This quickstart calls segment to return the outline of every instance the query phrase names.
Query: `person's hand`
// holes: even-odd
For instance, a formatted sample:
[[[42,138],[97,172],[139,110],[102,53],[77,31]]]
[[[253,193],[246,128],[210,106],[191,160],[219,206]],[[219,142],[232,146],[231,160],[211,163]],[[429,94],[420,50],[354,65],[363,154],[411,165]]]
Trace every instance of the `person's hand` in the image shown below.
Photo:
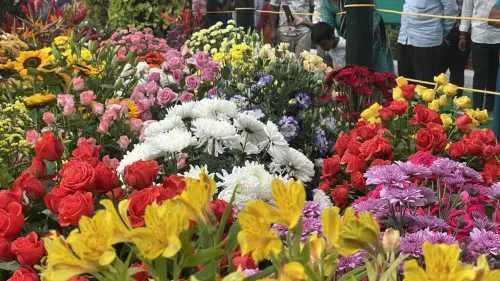
[[[305,25],[305,19],[300,17],[296,17],[293,23],[292,24],[292,25],[297,26]]]
[[[461,37],[458,44],[458,49],[463,52],[464,51],[466,50],[466,46],[467,40],[465,37]]]
[[[444,42],[449,48],[450,44],[449,39],[448,41],[445,37]]]
[[[271,29],[270,34],[270,39],[273,45],[276,46],[278,43],[277,33],[275,29]]]

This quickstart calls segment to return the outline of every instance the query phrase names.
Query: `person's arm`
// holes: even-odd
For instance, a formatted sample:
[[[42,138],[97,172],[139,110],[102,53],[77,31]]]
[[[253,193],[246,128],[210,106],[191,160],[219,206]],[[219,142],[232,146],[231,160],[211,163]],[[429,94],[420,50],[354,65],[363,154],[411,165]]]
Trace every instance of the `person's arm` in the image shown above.
[[[264,29],[269,16],[269,13],[261,13],[257,24],[257,32],[260,33]],[[262,8],[262,10],[266,11],[270,11],[270,4],[267,2],[265,2]]]
[[[457,0],[440,0],[441,4],[443,5],[444,11],[443,15],[446,16],[451,16],[455,17],[459,14],[458,7],[456,1]],[[455,19],[444,19],[443,22],[444,32],[443,36],[446,36],[451,30],[455,24]]]
[[[490,12],[489,17],[489,19],[493,19],[500,20],[500,7],[496,7],[497,5],[496,3],[495,5]],[[488,24],[495,27],[500,28],[500,22],[496,21],[495,22],[491,21],[487,23]],[[496,2],[499,4],[500,4],[500,3]]]
[[[340,9],[337,11],[332,10],[332,7],[335,7],[331,0],[322,0],[321,9],[320,8],[321,17],[321,21],[327,23],[335,29],[336,29],[336,23],[335,21],[336,13],[340,11]]]
[[[471,25],[471,21],[467,19],[462,19],[460,23],[459,32],[460,30],[460,38],[458,46],[459,51],[465,51],[467,42],[467,38]],[[462,12],[461,16],[464,17],[472,17],[474,5],[473,0],[464,0],[462,7]]]
[[[276,45],[278,43],[277,40],[276,35],[277,25],[279,18],[279,14],[275,13],[271,13],[270,16],[270,27],[271,29],[270,34],[270,38],[272,42]],[[271,0],[270,4],[271,6],[271,11],[275,12],[279,12],[281,4],[281,0]]]

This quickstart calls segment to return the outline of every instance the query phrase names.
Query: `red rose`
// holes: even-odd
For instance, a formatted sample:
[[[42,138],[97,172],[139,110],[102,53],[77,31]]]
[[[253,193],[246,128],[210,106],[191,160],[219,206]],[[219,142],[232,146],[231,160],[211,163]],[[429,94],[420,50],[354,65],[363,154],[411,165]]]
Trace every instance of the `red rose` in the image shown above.
[[[88,279],[82,276],[78,276],[80,277],[73,277],[67,280],[68,281],[89,281]]]
[[[21,267],[15,271],[13,275],[8,281],[39,281],[38,274],[30,267]]]
[[[69,191],[84,191],[93,189],[95,187],[96,179],[95,171],[93,167],[89,163],[76,160],[74,160],[65,164],[63,168],[60,173],[62,178],[60,183],[60,187]]]
[[[408,108],[408,104],[407,102],[403,100],[398,100],[400,101],[392,101],[389,107],[396,115],[400,115],[400,116],[405,114]]]
[[[370,165],[370,169],[371,167],[387,165],[391,165],[391,161],[389,160],[378,159],[374,159],[371,163]]]
[[[405,85],[399,86],[402,91],[402,96],[406,99],[410,100],[414,98],[414,91],[416,86],[412,84],[409,84]]]
[[[36,143],[34,149],[36,153],[39,157],[48,161],[55,161],[59,159],[62,155],[64,151],[64,148],[60,139],[55,137],[54,132],[48,132],[43,134],[42,139]]]
[[[149,188],[148,188],[132,193],[128,198],[130,202],[128,209],[129,213],[129,217],[131,224],[134,228],[144,226],[144,221],[143,217],[145,213],[146,207],[150,205],[154,202],[157,201],[161,194],[161,188],[154,186]],[[156,203],[161,204],[163,201]]]
[[[351,132],[356,132],[358,136],[364,140],[368,140],[373,138],[374,137],[379,133],[381,128],[380,124],[372,124],[361,121],[356,124],[356,128],[355,130],[351,130]]]
[[[379,110],[379,113],[382,120],[386,121],[391,120],[394,114],[392,110],[391,109],[386,107]]]
[[[12,251],[17,257],[17,259],[21,265],[26,266],[31,266],[38,262],[43,255],[44,251],[43,241],[39,241],[36,232],[31,232],[25,237],[20,237],[13,241],[11,247]]]
[[[354,155],[350,154],[346,161],[345,161],[347,164],[345,172],[350,173],[357,171],[360,171],[364,169],[366,166],[366,161],[365,161]]]
[[[90,143],[86,141],[82,141],[74,151],[73,149],[72,155],[76,158],[80,160],[88,163],[94,167],[99,163],[99,156],[102,149],[102,147],[101,146],[95,147],[92,142]]]
[[[491,184],[495,182],[497,182],[497,180],[500,175],[500,163],[496,158],[492,158],[485,162],[483,167],[483,171],[481,173],[483,177],[485,184]]]
[[[432,132],[434,140],[433,145],[434,152],[435,151],[440,152],[444,150],[446,146],[447,140],[447,136],[444,132],[442,126],[434,123],[427,123],[427,128]]]
[[[473,121],[471,117],[465,113],[464,113],[455,120],[455,125],[463,131],[468,133],[469,129],[468,127],[472,124],[472,120]]]
[[[232,261],[235,269],[241,267],[242,270],[249,269],[254,269],[258,268],[253,259],[250,255],[245,255],[247,256],[237,256],[232,259]]]
[[[429,109],[422,104],[418,104],[413,110],[414,114],[414,118],[413,116],[410,121],[410,125],[425,125],[428,123],[432,122],[438,124],[442,124],[442,121],[439,114],[438,113],[434,111]]]
[[[26,191],[28,198],[32,200],[40,199],[44,197],[45,195],[45,187],[43,183],[35,176],[33,175],[29,175],[21,184],[21,186],[22,190]]]
[[[342,185],[338,185],[332,190],[331,195],[331,196],[334,201],[336,206],[343,208],[345,207],[348,201],[349,197],[349,190],[348,183],[345,179]]]
[[[143,160],[135,162],[134,163],[125,167],[125,171],[124,176],[125,182],[130,186],[136,189],[142,189],[151,186],[157,175],[160,169],[157,162],[152,160],[142,161]]]
[[[377,140],[372,139],[367,141],[363,142],[359,149],[359,158],[364,160],[367,161],[371,159],[376,153],[378,147],[376,141]]]
[[[323,161],[323,165],[321,179],[322,180],[334,181],[336,176],[340,171],[341,170],[340,161],[340,156],[338,155],[333,155]]]
[[[12,253],[11,248],[11,243],[4,237],[0,236],[0,261],[7,262],[9,262],[15,259],[16,257],[16,255]]]
[[[31,165],[29,168],[30,173],[35,176],[40,178],[45,177],[46,173],[46,165],[43,159],[37,156],[38,157],[34,157],[33,156]]]
[[[354,189],[360,190],[364,190],[366,187],[365,181],[362,173],[358,171],[359,172],[354,172],[350,174],[351,178],[351,183]]]
[[[221,220],[224,212],[228,204],[225,200],[217,199],[209,203],[210,204],[211,210],[217,219],[217,225]],[[231,224],[234,223],[234,217],[233,219],[234,211],[232,207],[231,208],[230,213],[227,219],[227,224]]]
[[[147,265],[144,263],[138,264],[140,263],[135,263],[131,265],[130,268],[142,268],[144,271],[139,272],[134,274],[130,276],[131,278],[136,280],[137,281],[142,281],[146,280],[146,278],[150,277],[150,275],[147,270]]]
[[[0,209],[7,207],[11,202],[16,202],[21,203],[21,193],[20,191],[18,195],[13,189],[9,189],[11,190],[0,190]]]
[[[95,193],[98,194],[105,193],[112,190],[118,184],[119,180],[117,175],[115,171],[112,171],[110,167],[105,162],[101,162],[94,168],[95,176]]]
[[[15,202],[11,202],[4,208],[0,208],[0,235],[10,240],[16,237],[19,232],[22,228],[24,224],[24,216],[22,212],[22,207],[20,203]]]
[[[463,157],[467,151],[467,149],[464,141],[462,140],[459,141],[455,143],[451,143],[448,149],[448,154],[453,158],[457,159]]]
[[[78,192],[74,194],[64,197],[59,204],[58,213],[59,224],[64,227],[67,226],[77,226],[79,220],[82,216],[86,216],[91,217],[93,213],[94,209],[94,201],[92,193],[89,192],[85,193]]]
[[[50,211],[55,214],[58,214],[59,205],[62,199],[66,197],[69,194],[68,191],[58,186],[55,186],[44,198],[44,200],[45,204]]]
[[[431,130],[430,130],[426,128],[422,128],[417,132],[416,137],[415,145],[418,151],[432,152],[433,151],[434,143],[434,138]]]
[[[179,195],[186,189],[186,185],[184,179],[186,179],[182,176],[179,176],[175,175],[171,174],[173,175],[163,177],[163,186],[166,190],[170,190],[174,192],[175,195]]]
[[[438,159],[437,157],[432,155],[431,153],[422,151],[418,151],[418,152],[410,156],[408,160],[412,163],[418,165],[422,165],[428,167],[430,167],[433,163],[434,161]]]
[[[321,181],[319,184],[318,188],[323,191],[323,192],[327,194],[329,192],[330,188],[330,183],[327,181]]]
[[[124,198],[125,196],[125,192],[123,188],[119,187],[118,187],[106,193],[106,196],[111,200],[120,200]]]
[[[335,151],[341,155],[342,156],[347,149],[347,147],[351,139],[348,135],[344,134],[342,135],[340,135],[337,139],[334,146]]]

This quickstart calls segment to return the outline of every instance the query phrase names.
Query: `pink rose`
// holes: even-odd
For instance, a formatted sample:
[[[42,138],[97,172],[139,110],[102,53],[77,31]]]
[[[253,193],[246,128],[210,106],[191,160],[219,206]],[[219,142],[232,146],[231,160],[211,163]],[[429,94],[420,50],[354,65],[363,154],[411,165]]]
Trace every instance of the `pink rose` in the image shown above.
[[[207,82],[212,81],[215,79],[215,73],[212,69],[206,68],[208,69],[203,69],[201,72],[201,76],[202,80]]]
[[[75,114],[76,113],[76,109],[74,105],[75,104],[66,104],[63,109],[63,114],[67,116],[70,116]]]
[[[200,85],[200,81],[198,77],[195,75],[190,75],[185,78],[185,82],[188,89],[189,90],[193,90],[198,89]]]
[[[69,105],[74,105],[74,96],[70,94],[61,94],[57,95],[57,100],[60,105],[64,107],[64,106]]]
[[[93,107],[92,112],[96,114],[101,115],[103,114],[105,109],[103,104],[101,103],[96,103]]]
[[[183,56],[184,56],[189,53],[189,49],[186,45],[182,45],[184,46],[181,46],[180,51],[182,55]]]
[[[44,113],[42,118],[44,122],[45,122],[49,125],[51,125],[55,124],[56,120],[55,116],[50,112],[46,112]]]
[[[157,99],[159,105],[165,106],[177,100],[178,94],[174,93],[170,88],[164,88],[158,92]]]
[[[120,136],[119,140],[117,142],[121,149],[126,150],[130,142],[129,138],[127,136],[123,135],[124,136]]]
[[[73,78],[71,82],[72,82],[73,89],[76,91],[80,91],[84,89],[84,79],[83,79],[79,77],[74,77],[76,78]]]
[[[139,119],[135,118],[131,118],[133,119],[130,119],[130,126],[132,130],[137,132],[141,130],[143,123],[143,121]]]
[[[194,98],[194,94],[191,93],[186,91],[183,91],[180,98],[181,103],[188,102],[192,101]]]
[[[100,122],[100,123],[97,130],[102,134],[106,134],[108,131],[109,127],[109,123],[105,122]]]
[[[188,61],[190,64],[194,64],[198,69],[205,69],[207,65],[211,60],[210,55],[209,57],[208,53],[202,52],[198,52],[194,54],[193,57],[188,60]]]
[[[145,85],[145,89],[147,93],[147,94],[152,95],[156,94],[158,92],[159,88],[159,87],[156,82],[152,81],[150,81]]]
[[[174,70],[170,73],[172,73],[172,78],[176,84],[179,84],[180,80],[181,80],[182,76],[183,75],[181,70],[177,69],[178,70]]]
[[[41,134],[35,130],[30,130],[26,132],[26,141],[30,144],[36,144],[41,136]]]
[[[177,161],[177,165],[176,163],[177,169],[183,169],[186,165],[186,160],[184,159],[179,159],[181,160]]]
[[[96,97],[93,91],[85,91],[80,94],[80,103],[85,106],[90,106]]]

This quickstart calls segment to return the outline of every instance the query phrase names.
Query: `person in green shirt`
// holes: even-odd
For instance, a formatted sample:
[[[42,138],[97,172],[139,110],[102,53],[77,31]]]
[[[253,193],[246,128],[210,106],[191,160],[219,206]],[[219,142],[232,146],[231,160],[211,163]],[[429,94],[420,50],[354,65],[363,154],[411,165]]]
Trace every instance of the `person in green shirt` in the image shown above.
[[[394,73],[394,61],[393,59],[389,41],[383,20],[380,14],[376,11],[374,11],[373,18],[373,34],[374,38],[373,51],[373,67],[379,72],[390,72]],[[321,14],[322,22],[325,22],[331,25],[341,37],[346,38],[345,18],[345,14],[339,16],[338,13],[344,11],[344,7],[349,0],[322,0],[321,9]]]

